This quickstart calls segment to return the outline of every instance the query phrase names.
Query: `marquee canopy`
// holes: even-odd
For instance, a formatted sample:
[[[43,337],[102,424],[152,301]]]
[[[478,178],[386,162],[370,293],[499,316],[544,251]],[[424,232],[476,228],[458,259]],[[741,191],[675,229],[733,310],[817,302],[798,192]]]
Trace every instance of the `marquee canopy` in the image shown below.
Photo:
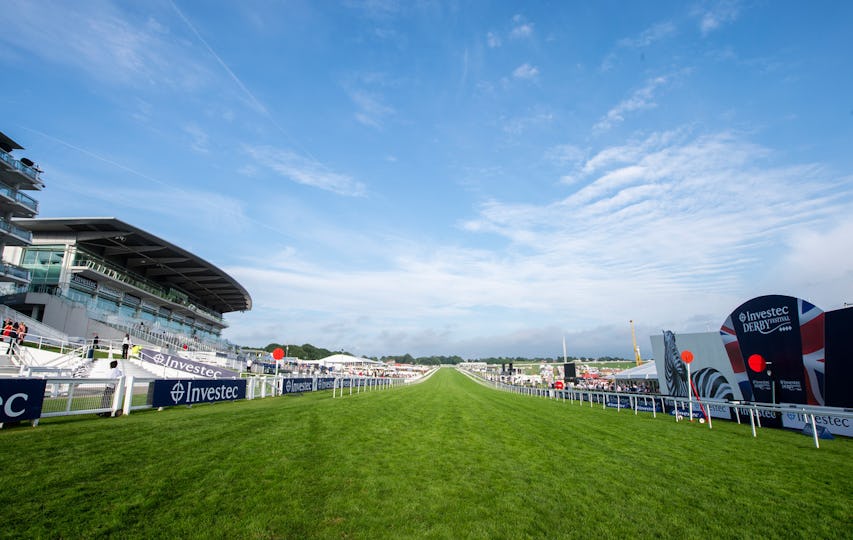
[[[647,380],[652,379],[657,380],[657,369],[654,361],[651,361],[615,374],[614,379],[617,380]]]

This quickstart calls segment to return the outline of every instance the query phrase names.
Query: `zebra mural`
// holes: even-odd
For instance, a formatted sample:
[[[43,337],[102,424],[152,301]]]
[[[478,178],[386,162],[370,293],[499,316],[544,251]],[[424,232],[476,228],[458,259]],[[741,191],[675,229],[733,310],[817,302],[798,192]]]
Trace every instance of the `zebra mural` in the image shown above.
[[[688,397],[687,368],[681,358],[675,335],[672,331],[663,331],[664,344],[665,378],[669,395],[680,397]],[[698,396],[715,399],[734,400],[734,393],[730,384],[723,374],[715,368],[705,367],[690,374]]]
[[[663,331],[665,355],[665,375],[668,393],[673,396],[678,397],[688,397],[687,376],[687,370],[685,365],[681,359],[673,331]]]

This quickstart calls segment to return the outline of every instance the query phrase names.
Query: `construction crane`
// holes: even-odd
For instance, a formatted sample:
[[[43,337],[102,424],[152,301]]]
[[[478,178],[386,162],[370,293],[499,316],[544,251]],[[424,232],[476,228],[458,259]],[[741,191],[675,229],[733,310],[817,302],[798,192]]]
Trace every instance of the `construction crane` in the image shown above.
[[[637,343],[636,337],[633,320],[630,320],[631,329],[633,346],[635,355],[636,365],[638,366],[642,364],[642,360],[639,347]]]

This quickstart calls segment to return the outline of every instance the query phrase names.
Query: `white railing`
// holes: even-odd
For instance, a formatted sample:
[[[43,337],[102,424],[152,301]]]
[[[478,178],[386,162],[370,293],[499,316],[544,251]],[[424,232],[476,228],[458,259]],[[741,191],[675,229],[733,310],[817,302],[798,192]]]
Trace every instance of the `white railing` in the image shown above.
[[[713,420],[712,407],[717,411],[725,410],[741,425],[741,416],[748,416],[753,436],[757,438],[757,428],[761,428],[761,418],[774,418],[778,415],[789,414],[801,415],[810,424],[815,446],[819,449],[819,437],[816,418],[829,416],[844,419],[853,420],[853,411],[839,408],[792,404],[776,404],[718,400],[707,398],[691,398],[669,396],[657,394],[638,394],[590,389],[569,388],[560,390],[513,385],[486,379],[475,373],[460,369],[459,371],[480,383],[494,388],[518,394],[575,402],[582,406],[588,403],[591,408],[600,403],[603,409],[610,408],[633,410],[635,415],[641,412],[651,412],[655,418],[660,404],[660,412],[667,414],[673,413],[676,422],[680,422],[686,417],[690,419],[699,418],[707,422],[709,429],[713,429]]]

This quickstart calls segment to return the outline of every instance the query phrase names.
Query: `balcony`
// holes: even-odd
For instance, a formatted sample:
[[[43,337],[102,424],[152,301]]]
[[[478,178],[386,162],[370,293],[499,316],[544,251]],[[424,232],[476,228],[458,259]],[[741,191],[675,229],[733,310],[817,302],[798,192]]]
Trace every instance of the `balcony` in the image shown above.
[[[10,223],[6,220],[0,219],[0,231],[7,233],[6,245],[32,245],[32,233],[29,231]]]
[[[29,196],[0,182],[0,205],[7,207],[16,214],[28,217],[32,217],[38,213],[38,201]]]
[[[14,265],[6,263],[0,263],[0,280],[5,281],[11,281],[19,283],[29,283],[30,279],[30,273],[27,269]]]
[[[39,177],[40,171],[34,167],[25,164],[8,153],[0,149],[0,172],[6,173],[2,176],[14,179],[12,183],[24,183],[31,184],[33,189],[41,190],[44,186]]]
[[[167,289],[141,276],[135,275],[120,267],[91,254],[79,251],[73,262],[73,267],[83,269],[83,273],[90,272],[94,273],[93,278],[100,277],[106,277],[117,283],[121,283],[133,288],[137,292],[134,294],[144,293],[148,296],[170,303],[180,309],[197,314],[220,325],[224,324],[224,320],[221,314],[197,306],[191,303],[186,295],[173,289]]]

